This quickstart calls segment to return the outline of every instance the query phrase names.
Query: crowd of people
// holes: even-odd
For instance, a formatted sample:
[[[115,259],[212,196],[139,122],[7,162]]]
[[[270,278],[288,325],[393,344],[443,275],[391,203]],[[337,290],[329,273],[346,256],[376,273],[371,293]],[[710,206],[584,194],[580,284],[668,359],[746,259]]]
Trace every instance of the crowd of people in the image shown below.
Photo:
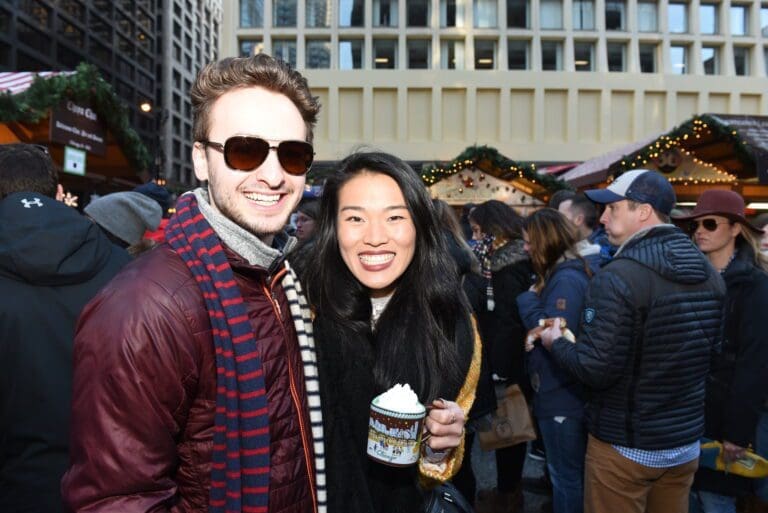
[[[152,184],[98,198],[79,212],[55,200],[59,189],[55,166],[43,148],[27,144],[0,145],[0,283],[4,292],[0,314],[0,512],[207,512],[418,513],[461,494],[481,513],[522,513],[526,442],[500,447],[486,454],[495,460],[495,489],[485,489],[472,473],[472,450],[507,387],[518,386],[529,403],[544,450],[554,512],[731,513],[747,495],[768,500],[767,480],[728,473],[727,465],[754,453],[768,455],[768,351],[759,318],[768,308],[768,260],[761,245],[762,227],[746,219],[743,199],[735,191],[707,190],[690,213],[677,212],[674,189],[660,173],[642,169],[625,172],[604,189],[557,193],[547,206],[525,217],[496,199],[468,207],[460,221],[451,207],[430,197],[418,174],[401,158],[382,152],[356,152],[343,159],[325,181],[321,198],[302,198],[313,157],[313,129],[321,107],[302,74],[262,54],[218,61],[203,68],[192,87],[195,175],[204,185],[180,197],[169,219],[167,191]],[[366,455],[371,400],[397,384],[409,384],[426,410],[418,464],[402,467],[383,465]],[[701,442],[720,441],[726,472],[700,464]],[[285,231],[291,214],[296,219],[294,236]]]

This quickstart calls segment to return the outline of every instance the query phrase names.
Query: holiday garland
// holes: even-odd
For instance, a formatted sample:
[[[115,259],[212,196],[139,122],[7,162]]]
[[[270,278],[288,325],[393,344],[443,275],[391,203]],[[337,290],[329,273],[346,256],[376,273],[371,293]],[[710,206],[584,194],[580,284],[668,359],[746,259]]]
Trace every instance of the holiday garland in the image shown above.
[[[426,185],[430,186],[443,179],[469,168],[478,168],[502,180],[524,179],[534,184],[538,184],[549,191],[554,191],[562,189],[573,189],[568,183],[549,175],[536,173],[535,164],[517,163],[501,154],[494,148],[485,146],[471,146],[467,148],[451,162],[444,165],[432,164],[425,164],[422,168],[422,179]]]
[[[711,135],[715,138],[731,144],[736,157],[748,167],[756,167],[756,162],[753,148],[739,135],[738,131],[714,117],[706,114],[701,114],[680,125],[648,145],[634,152],[624,156],[616,165],[616,176],[626,171],[641,167],[656,158],[662,153],[673,148],[685,149],[689,141],[696,141],[702,137]],[[722,174],[727,175],[727,173],[710,165]],[[695,150],[691,150],[691,152],[695,155]]]
[[[68,75],[56,75],[48,78],[36,77],[29,88],[19,94],[0,93],[0,123],[15,121],[36,123],[50,114],[50,109],[59,106],[64,100],[70,100],[89,103],[104,121],[107,127],[121,148],[131,166],[137,171],[148,168],[151,162],[151,157],[146,147],[136,132],[130,125],[126,107],[116,95],[111,85],[101,77],[96,67],[82,62],[76,69],[76,73]]]

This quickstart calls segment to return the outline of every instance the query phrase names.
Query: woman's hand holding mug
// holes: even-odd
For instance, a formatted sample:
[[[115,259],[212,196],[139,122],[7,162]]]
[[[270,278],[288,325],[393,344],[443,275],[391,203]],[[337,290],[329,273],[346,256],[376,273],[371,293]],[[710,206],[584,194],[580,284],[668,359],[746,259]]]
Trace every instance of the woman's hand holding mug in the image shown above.
[[[432,450],[441,452],[456,448],[460,445],[464,432],[464,427],[466,420],[464,413],[460,406],[455,402],[442,399],[436,399],[428,408],[428,414],[425,420],[425,429],[427,434],[422,439]]]

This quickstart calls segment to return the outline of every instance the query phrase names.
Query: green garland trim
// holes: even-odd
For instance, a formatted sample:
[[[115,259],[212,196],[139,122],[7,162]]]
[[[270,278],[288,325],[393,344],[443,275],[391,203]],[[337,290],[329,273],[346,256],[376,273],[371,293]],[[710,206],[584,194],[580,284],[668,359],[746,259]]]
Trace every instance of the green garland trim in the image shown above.
[[[90,103],[120,146],[128,161],[136,172],[145,169],[149,169],[152,159],[149,152],[137,133],[130,125],[126,107],[121,99],[117,97],[111,85],[102,78],[95,66],[83,62],[77,66],[76,73],[69,75],[58,75],[47,78],[36,76],[31,86],[23,92],[13,95],[8,92],[0,94],[0,123],[15,121],[31,123],[36,123],[48,115],[51,108],[59,105],[66,99]]]
[[[469,167],[479,167],[491,175],[503,180],[523,179],[543,187],[551,192],[564,189],[573,191],[573,187],[566,182],[553,176],[536,172],[536,166],[532,163],[519,163],[507,158],[494,148],[485,145],[468,147],[451,162],[443,165],[433,164],[425,164],[422,168],[422,179],[427,186],[431,185],[448,177],[464,170]]]
[[[613,166],[617,170],[611,174],[616,177],[624,172],[640,167],[653,159],[657,153],[679,146],[685,148],[685,140],[694,140],[704,132],[711,132],[715,137],[728,142],[732,145],[737,158],[749,167],[756,168],[755,156],[751,146],[741,138],[737,130],[707,114],[695,116],[657,139],[648,145],[632,153],[625,155]]]

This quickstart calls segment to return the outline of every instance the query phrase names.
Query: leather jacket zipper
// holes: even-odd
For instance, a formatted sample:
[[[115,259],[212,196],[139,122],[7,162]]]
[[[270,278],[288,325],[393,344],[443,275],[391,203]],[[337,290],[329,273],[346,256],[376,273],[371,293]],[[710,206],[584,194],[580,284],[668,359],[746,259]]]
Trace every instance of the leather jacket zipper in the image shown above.
[[[286,348],[286,356],[289,379],[289,387],[292,401],[296,410],[301,436],[308,479],[314,512],[318,511],[317,499],[311,458],[309,448],[310,441],[307,436],[306,428],[297,390],[292,366],[290,360],[290,351]],[[287,335],[283,323],[282,311],[278,301],[274,293],[274,285],[288,272],[284,266],[280,271],[278,271],[270,281],[269,286],[264,285],[263,288],[265,294],[270,300],[276,315],[280,321],[280,327],[283,333],[283,339],[288,345]]]

